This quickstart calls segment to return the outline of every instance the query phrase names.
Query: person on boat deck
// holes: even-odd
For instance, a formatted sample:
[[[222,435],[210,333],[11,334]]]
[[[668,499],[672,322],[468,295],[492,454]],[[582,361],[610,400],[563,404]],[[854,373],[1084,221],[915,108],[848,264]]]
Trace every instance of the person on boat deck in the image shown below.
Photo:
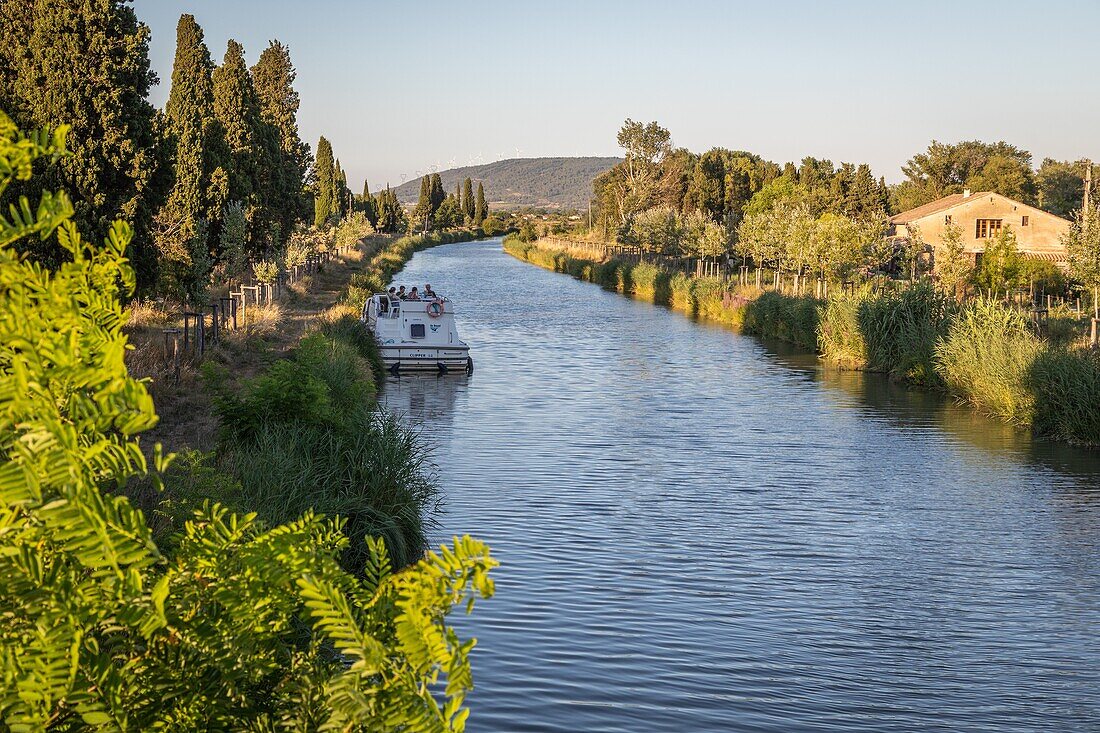
[[[391,299],[392,298],[396,297],[397,293],[397,289],[396,288],[391,286],[388,290],[388,295]]]
[[[406,288],[403,284],[399,289],[397,293],[397,297],[402,300],[406,299],[407,295]]]
[[[417,287],[414,285],[409,293],[408,300],[415,301],[419,301],[420,299]]]
[[[436,293],[432,290],[431,285],[426,283],[424,287],[423,296],[427,298],[433,299],[437,297]]]

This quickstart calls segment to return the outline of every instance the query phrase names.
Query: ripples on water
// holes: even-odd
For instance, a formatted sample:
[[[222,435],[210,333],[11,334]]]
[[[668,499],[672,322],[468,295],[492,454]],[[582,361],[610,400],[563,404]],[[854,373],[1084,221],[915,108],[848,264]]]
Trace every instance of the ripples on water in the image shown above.
[[[416,254],[397,282],[428,283],[457,301],[459,327],[477,362],[474,376],[394,380],[386,385],[385,403],[420,423],[432,444],[445,499],[438,537],[466,532],[488,541],[501,562],[496,596],[457,624],[477,639],[471,731],[1100,731],[1100,459],[1090,452],[1036,441],[936,397],[891,385],[877,376],[824,370],[810,357],[713,327],[514,260],[495,241],[446,246]]]

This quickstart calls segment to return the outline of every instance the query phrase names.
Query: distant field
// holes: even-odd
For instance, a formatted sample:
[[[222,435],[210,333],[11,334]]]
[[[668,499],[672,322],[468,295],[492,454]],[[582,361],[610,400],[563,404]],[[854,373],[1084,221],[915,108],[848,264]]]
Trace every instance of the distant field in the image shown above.
[[[453,192],[457,183],[470,176],[475,185],[479,180],[483,183],[490,206],[516,208],[528,206],[561,209],[583,209],[587,207],[592,188],[592,180],[619,162],[620,158],[608,157],[510,158],[483,165],[462,167],[439,172],[445,192]],[[399,200],[405,203],[415,203],[419,195],[420,179],[405,182],[396,189]]]

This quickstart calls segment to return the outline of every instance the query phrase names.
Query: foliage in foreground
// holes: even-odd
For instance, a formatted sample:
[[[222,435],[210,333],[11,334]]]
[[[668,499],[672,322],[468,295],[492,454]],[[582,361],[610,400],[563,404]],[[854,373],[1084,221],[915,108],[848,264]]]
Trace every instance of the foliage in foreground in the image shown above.
[[[71,206],[65,194],[44,194],[35,214],[24,199],[10,221],[0,217],[0,463],[0,719],[10,731],[52,730],[463,730],[467,712],[461,705],[472,683],[467,655],[475,642],[460,640],[444,619],[454,605],[493,593],[489,571],[495,564],[484,545],[466,537],[403,572],[394,574],[383,542],[371,539],[362,578],[345,573],[337,560],[349,545],[342,521],[306,514],[292,523],[274,527],[210,503],[195,513],[177,538],[170,558],[153,541],[144,515],[127,500],[106,490],[148,470],[136,435],[157,420],[148,391],[125,371],[122,293],[133,288],[133,274],[123,255],[131,232],[117,222],[101,249],[84,243],[70,220]],[[63,131],[24,137],[0,114],[0,192],[15,178],[28,179],[34,158],[63,154]],[[54,272],[17,256],[11,244],[20,237],[54,232],[71,259]]]

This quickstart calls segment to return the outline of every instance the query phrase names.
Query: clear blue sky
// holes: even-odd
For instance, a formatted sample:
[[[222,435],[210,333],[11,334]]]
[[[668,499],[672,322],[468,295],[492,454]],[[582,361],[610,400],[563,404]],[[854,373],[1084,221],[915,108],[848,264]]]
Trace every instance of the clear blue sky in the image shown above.
[[[330,138],[356,191],[367,176],[373,190],[429,170],[511,157],[619,154],[614,138],[623,119],[656,120],[671,130],[675,144],[699,151],[715,146],[749,150],[780,162],[811,156],[871,164],[876,174],[898,181],[902,162],[933,140],[1003,139],[1031,150],[1037,164],[1043,157],[1100,159],[1100,115],[1095,38],[1100,26],[1100,3],[1095,0],[1032,2],[805,2],[786,0],[762,2],[553,0],[549,2],[303,0],[135,0],[136,13],[152,28],[151,58],[162,81],[152,98],[159,107],[167,97],[178,16],[194,13],[218,62],[230,37],[243,43],[251,64],[272,37],[287,43],[298,71],[301,133],[313,146],[321,133]]]

